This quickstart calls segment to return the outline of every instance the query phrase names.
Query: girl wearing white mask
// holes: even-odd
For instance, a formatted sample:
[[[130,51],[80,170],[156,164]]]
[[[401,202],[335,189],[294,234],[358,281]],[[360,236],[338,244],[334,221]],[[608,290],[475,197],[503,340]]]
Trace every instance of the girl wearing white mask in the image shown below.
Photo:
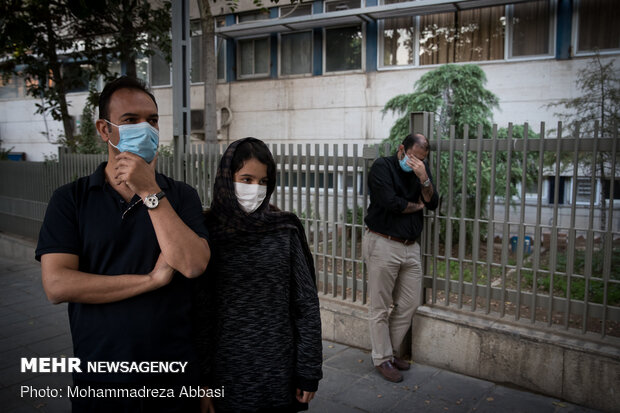
[[[313,261],[301,222],[294,214],[280,211],[268,203],[276,183],[276,166],[270,151],[262,141],[254,138],[246,138],[230,144],[222,158],[215,181],[211,209],[205,214],[212,245],[212,256],[206,272],[200,279],[196,302],[197,349],[201,360],[203,386],[214,390],[224,388],[224,398],[203,398],[203,412],[293,412],[307,409],[307,403],[313,398],[322,374],[322,350],[320,316]]]

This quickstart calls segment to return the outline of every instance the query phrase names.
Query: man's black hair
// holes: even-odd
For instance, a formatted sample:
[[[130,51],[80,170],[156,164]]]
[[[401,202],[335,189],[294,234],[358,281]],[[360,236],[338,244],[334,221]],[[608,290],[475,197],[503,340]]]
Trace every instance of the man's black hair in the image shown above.
[[[122,76],[106,84],[99,96],[99,119],[104,119],[109,120],[109,102],[113,93],[121,89],[133,89],[141,91],[147,94],[153,101],[157,108],[157,103],[155,97],[148,89],[146,85],[142,80],[128,76]]]
[[[424,149],[428,152],[430,148],[427,138],[423,135],[419,133],[411,134],[406,136],[402,142],[405,152],[411,148],[415,144],[416,144]]]

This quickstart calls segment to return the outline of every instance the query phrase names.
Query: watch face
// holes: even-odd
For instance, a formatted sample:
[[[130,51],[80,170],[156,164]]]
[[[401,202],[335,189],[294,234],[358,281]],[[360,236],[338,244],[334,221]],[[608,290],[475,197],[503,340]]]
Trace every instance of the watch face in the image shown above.
[[[148,209],[149,208],[154,208],[158,206],[158,201],[159,201],[158,197],[154,195],[149,195],[151,196],[147,196],[144,200],[144,202]]]

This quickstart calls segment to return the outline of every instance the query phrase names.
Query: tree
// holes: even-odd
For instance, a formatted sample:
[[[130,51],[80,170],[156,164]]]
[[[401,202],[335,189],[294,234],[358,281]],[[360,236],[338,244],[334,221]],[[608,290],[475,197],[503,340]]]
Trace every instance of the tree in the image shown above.
[[[216,87],[217,83],[217,70],[215,47],[215,20],[211,11],[211,5],[209,0],[197,0],[199,7],[201,19],[202,39],[202,67],[204,70],[204,118],[203,125],[205,136],[205,142],[210,143],[217,143]]]
[[[151,2],[147,0],[108,0],[93,2],[87,2],[83,0],[70,0],[73,6],[71,11],[78,19],[79,23],[76,28],[77,36],[84,41],[85,56],[97,66],[95,71],[99,74],[110,76],[108,72],[110,64],[113,60],[118,60],[121,65],[121,73],[129,76],[138,77],[136,62],[138,58],[152,56],[158,49],[170,62],[171,48],[170,35],[171,21],[170,12],[171,6],[169,1],[165,0],[155,2],[160,7],[153,7]]]
[[[435,112],[436,139],[449,139],[451,125],[455,127],[455,138],[459,139],[464,137],[465,124],[470,126],[468,139],[477,137],[477,128],[481,124],[483,138],[490,138],[492,133],[492,109],[499,107],[498,98],[490,91],[485,88],[486,77],[483,71],[476,65],[459,65],[447,64],[425,74],[415,84],[413,93],[396,96],[388,101],[383,109],[383,114],[390,112],[402,115],[391,128],[389,137],[383,142],[395,149],[409,132],[409,113],[416,111]],[[454,164],[452,181],[460,186],[464,173],[467,182],[468,194],[465,201],[465,217],[474,217],[477,202],[479,204],[481,217],[487,216],[486,208],[491,190],[491,180],[505,183],[507,169],[511,169],[510,197],[517,194],[516,183],[520,181],[522,168],[526,167],[531,173],[531,166],[522,165],[518,154],[513,154],[513,160],[509,167],[505,151],[496,154],[497,169],[491,172],[491,155],[487,152],[483,152],[480,157],[481,172],[480,200],[470,194],[476,194],[476,163],[468,159],[467,170],[462,170],[463,155],[476,156],[457,151],[453,159],[449,159],[449,153],[444,151],[441,155],[440,164],[440,173],[442,177],[448,177],[450,172],[450,161]],[[457,190],[453,192],[453,210],[444,212],[450,216],[461,217],[461,191]],[[448,178],[440,181],[438,191],[445,198],[449,192]],[[513,138],[518,139],[523,138],[524,130],[523,126],[515,126],[511,131]],[[506,186],[497,184],[494,195],[505,196]],[[471,241],[473,234],[472,224],[468,223],[466,229],[466,239]],[[509,130],[500,129],[497,135],[499,139],[506,138]],[[453,239],[458,239],[458,228],[453,226]],[[539,137],[530,131],[527,138]],[[442,234],[446,234],[443,226]]]
[[[106,146],[101,140],[97,132],[95,124],[95,110],[96,102],[93,98],[97,96],[94,82],[91,82],[89,90],[89,97],[82,111],[80,129],[80,135],[76,136],[76,143],[75,148],[72,148],[74,152],[85,154],[90,154],[107,153],[107,148]]]
[[[588,65],[579,71],[576,84],[582,95],[571,99],[562,99],[546,106],[550,107],[562,107],[567,111],[554,114],[564,122],[569,130],[578,131],[580,136],[593,137],[598,129],[599,136],[605,138],[617,138],[620,124],[620,75],[614,68],[614,59],[605,64],[601,60],[600,56],[597,52]],[[605,166],[610,164],[612,155],[608,153],[602,153],[596,161],[599,170],[601,194],[601,229],[606,230],[606,201],[604,187],[607,180],[605,172]],[[583,159],[586,165],[593,163],[591,157],[587,156]],[[569,163],[571,159],[561,159],[560,162]],[[609,185],[613,185],[614,177],[612,174]],[[589,172],[596,177],[597,171],[593,170]]]
[[[16,75],[25,79],[27,94],[43,101],[37,105],[37,113],[49,113],[55,121],[62,121],[64,130],[64,139],[69,142],[73,142],[73,123],[69,115],[66,94],[78,79],[65,77],[63,69],[63,59],[81,60],[77,41],[71,36],[74,19],[66,2],[62,0],[56,1],[38,0],[14,1],[2,4],[4,18],[0,24],[0,52],[4,59],[0,65],[4,79]]]
[[[215,45],[215,19],[213,15],[211,7],[215,4],[217,0],[197,0],[201,19],[202,45],[202,57],[201,66],[204,71],[204,116],[203,127],[205,135],[205,142],[210,143],[217,143],[217,112],[216,98],[217,76],[217,63]],[[238,0],[225,0],[226,5],[231,11],[235,11],[238,5]],[[253,0],[253,4],[258,7],[265,9],[262,0]],[[292,0],[291,4],[300,4],[304,0]],[[268,0],[274,4],[278,4],[280,0]]]
[[[478,65],[462,65],[446,64],[422,76],[415,84],[413,93],[396,96],[388,101],[382,111],[385,116],[388,111],[402,115],[395,123],[391,129],[388,141],[394,148],[409,132],[409,113],[416,111],[428,111],[436,114],[439,133],[442,138],[448,138],[450,125],[454,124],[456,128],[456,136],[463,137],[463,126],[467,124],[471,126],[482,124],[485,137],[489,137],[491,132],[492,109],[498,107],[498,98],[484,87],[486,83],[486,75]]]
[[[3,17],[0,22],[0,54],[3,58],[0,68],[5,80],[12,75],[25,78],[28,94],[43,101],[37,107],[37,113],[49,113],[53,119],[63,123],[64,136],[61,142],[70,147],[75,147],[73,125],[66,94],[76,86],[82,86],[102,75],[107,79],[112,76],[110,66],[114,59],[119,59],[127,74],[136,76],[136,58],[152,55],[154,47],[160,49],[166,56],[170,57],[170,2],[165,2],[158,8],[152,8],[148,0],[109,0],[97,2],[87,2],[83,0],[14,0],[3,2],[0,8]]]

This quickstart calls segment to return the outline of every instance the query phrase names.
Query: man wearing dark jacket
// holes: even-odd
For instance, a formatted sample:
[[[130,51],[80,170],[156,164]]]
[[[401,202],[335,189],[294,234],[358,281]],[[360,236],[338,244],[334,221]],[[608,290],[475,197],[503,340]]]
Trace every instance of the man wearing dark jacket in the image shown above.
[[[370,194],[370,203],[365,221],[367,227],[363,244],[363,253],[368,271],[368,286],[370,298],[369,321],[373,363],[385,379],[394,382],[402,381],[400,370],[409,370],[409,362],[397,357],[399,348],[411,324],[414,312],[421,302],[422,286],[422,273],[419,238],[423,228],[423,208],[434,209],[438,206],[438,197],[426,159],[429,152],[429,143],[421,133],[406,136],[395,155],[377,159],[372,166],[368,179]]]

